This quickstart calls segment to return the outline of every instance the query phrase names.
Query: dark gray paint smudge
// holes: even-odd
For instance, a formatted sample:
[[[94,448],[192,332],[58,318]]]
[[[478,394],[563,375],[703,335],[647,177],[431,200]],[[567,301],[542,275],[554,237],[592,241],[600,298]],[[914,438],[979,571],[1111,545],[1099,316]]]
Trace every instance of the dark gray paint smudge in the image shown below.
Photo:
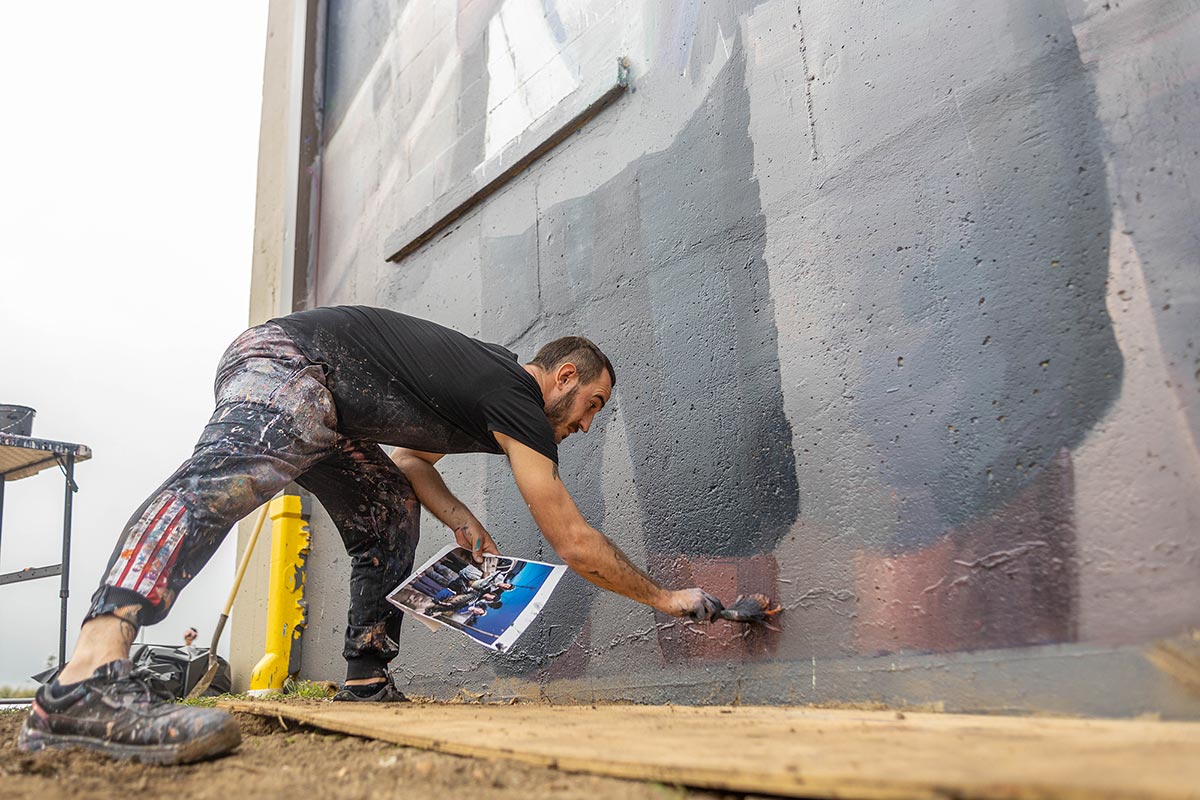
[[[484,339],[520,335],[521,319],[536,321],[542,341],[576,331],[592,337],[612,357],[618,371],[618,400],[625,420],[639,508],[650,551],[695,557],[752,555],[771,552],[798,514],[799,500],[790,424],[784,414],[776,330],[764,259],[765,225],[754,175],[744,51],[738,36],[731,57],[693,118],[667,150],[640,158],[590,195],[545,209],[537,223],[541,237],[531,250],[527,236],[484,239],[483,285],[521,285],[537,269],[541,295],[484,308]],[[587,621],[594,589],[576,576],[563,589],[574,601],[552,606],[501,667],[518,673],[545,664],[546,654],[565,651]],[[605,514],[599,484],[603,452],[603,422],[586,437],[575,436],[562,447],[564,477],[586,517],[599,526]],[[488,519],[527,525],[528,514],[503,464],[489,467]]]
[[[646,529],[655,531],[654,549],[696,555],[749,555],[771,551],[800,510],[790,423],[784,414],[776,327],[764,255],[766,227],[753,170],[753,146],[749,133],[749,93],[745,86],[745,52],[738,34],[732,54],[697,113],[667,150],[632,164],[641,224],[640,251],[630,257],[630,283],[641,293],[629,326],[648,325],[645,349],[624,359],[631,389],[621,393]]]
[[[881,473],[898,493],[898,525],[891,545],[902,550],[926,546],[953,529],[996,512],[1049,466],[1062,448],[1074,448],[1103,416],[1119,392],[1123,363],[1106,306],[1110,213],[1092,81],[1085,71],[1067,18],[1051,6],[1009,8],[1009,32],[1039,54],[1004,78],[952,98],[946,128],[960,128],[962,138],[951,145],[965,151],[961,174],[944,176],[956,163],[933,164],[924,186],[892,187],[897,193],[910,192],[919,215],[958,215],[958,227],[943,226],[940,240],[917,238],[886,251],[853,221],[841,233],[842,249],[861,249],[862,261],[880,268],[861,277],[874,297],[878,315],[922,331],[920,336],[882,340],[866,350],[864,395],[854,405],[861,428],[872,435]],[[963,203],[939,204],[943,187],[966,179]]]
[[[748,131],[749,97],[744,85],[745,54],[739,42],[700,109],[667,150],[642,157],[590,195],[545,209],[539,222],[544,239],[540,252],[525,257],[540,262],[541,305],[547,338],[572,330],[590,335],[608,351],[617,367],[619,400],[624,413],[640,503],[655,549],[705,555],[746,555],[769,551],[797,515],[799,500],[789,423],[783,412],[776,328],[763,255],[765,232]],[[508,271],[528,268],[484,259],[484,285],[514,280]],[[595,475],[580,475],[581,483],[595,484]]]

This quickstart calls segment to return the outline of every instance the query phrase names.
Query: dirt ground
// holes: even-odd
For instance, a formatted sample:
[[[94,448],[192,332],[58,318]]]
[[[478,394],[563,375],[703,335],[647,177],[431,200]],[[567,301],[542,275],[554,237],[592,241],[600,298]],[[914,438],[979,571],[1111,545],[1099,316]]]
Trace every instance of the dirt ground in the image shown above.
[[[199,800],[206,797],[221,800],[243,797],[295,797],[307,800],[400,797],[471,797],[492,800],[554,798],[653,800],[692,798],[711,800],[749,800],[747,796],[700,791],[671,786],[573,774],[511,762],[474,760],[326,732],[289,723],[286,730],[277,722],[246,714],[237,714],[244,741],[233,754],[217,760],[182,766],[161,767],[115,762],[86,751],[45,751],[29,756],[16,750],[16,738],[25,710],[0,710],[0,798],[26,800],[67,797],[78,800],[139,797]]]

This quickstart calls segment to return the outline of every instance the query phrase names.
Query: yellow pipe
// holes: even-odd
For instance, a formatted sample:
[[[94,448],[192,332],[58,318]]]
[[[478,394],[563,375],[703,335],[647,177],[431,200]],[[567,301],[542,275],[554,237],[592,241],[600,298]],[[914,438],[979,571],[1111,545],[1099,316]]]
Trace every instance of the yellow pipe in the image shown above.
[[[305,563],[309,550],[309,532],[303,513],[301,498],[293,495],[283,495],[271,501],[268,512],[273,523],[268,596],[265,654],[253,670],[249,686],[249,694],[259,695],[282,690],[286,679],[298,673],[300,662],[300,640],[306,624],[306,604],[304,600]]]

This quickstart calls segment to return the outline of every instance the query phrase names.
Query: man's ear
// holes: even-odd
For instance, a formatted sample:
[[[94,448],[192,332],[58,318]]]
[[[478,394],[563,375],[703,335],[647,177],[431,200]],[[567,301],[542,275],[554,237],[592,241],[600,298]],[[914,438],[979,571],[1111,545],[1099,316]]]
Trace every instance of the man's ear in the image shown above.
[[[557,368],[555,375],[556,385],[564,389],[570,384],[572,377],[577,379],[578,375],[577,370],[574,364],[570,362],[565,362]]]

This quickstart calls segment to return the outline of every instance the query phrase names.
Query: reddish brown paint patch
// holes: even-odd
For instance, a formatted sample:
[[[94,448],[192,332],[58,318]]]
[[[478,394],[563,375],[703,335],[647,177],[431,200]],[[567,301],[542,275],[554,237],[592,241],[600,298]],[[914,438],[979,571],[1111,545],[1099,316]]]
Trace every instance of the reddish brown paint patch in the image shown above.
[[[1037,479],[989,517],[954,530],[930,547],[899,555],[864,552],[855,557],[856,593],[859,598],[857,637],[860,654],[909,650],[942,652],[1025,646],[1076,639],[1077,592],[1072,463],[1066,448]]]
[[[743,557],[673,556],[651,553],[649,558],[653,574],[667,585],[678,587],[700,586],[729,604],[739,595],[760,592],[773,596],[778,596],[778,565],[773,555],[767,554]],[[748,628],[744,625],[722,621],[710,624],[698,623],[657,615],[659,623],[676,623],[670,627],[659,629],[658,636],[664,657],[669,664],[690,661],[753,661],[769,656],[777,648],[779,633],[759,626]],[[787,624],[781,618],[775,625]]]

